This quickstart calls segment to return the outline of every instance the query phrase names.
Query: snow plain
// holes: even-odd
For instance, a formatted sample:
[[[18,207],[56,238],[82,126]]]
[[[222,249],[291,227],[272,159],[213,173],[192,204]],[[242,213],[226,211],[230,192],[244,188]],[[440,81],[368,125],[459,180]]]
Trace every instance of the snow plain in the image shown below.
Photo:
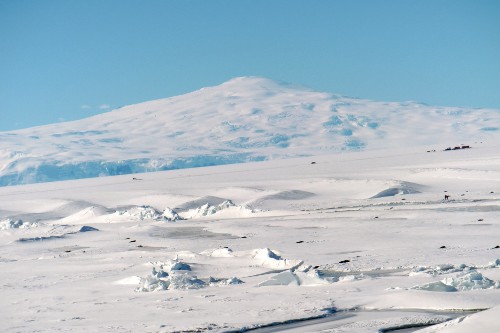
[[[397,329],[427,332],[499,332],[500,326],[495,318],[500,308],[500,136],[500,110],[428,106],[417,102],[396,103],[378,102],[313,91],[257,77],[245,77],[177,97],[141,103],[82,120],[0,133],[0,332],[204,332],[276,332],[386,332]],[[447,147],[471,145],[471,148],[443,151]]]
[[[427,152],[420,148],[370,150],[300,158],[148,173],[4,187],[0,187],[0,269],[0,332],[160,332],[243,331],[276,323],[335,314],[327,318],[280,328],[289,331],[354,332],[382,332],[389,329],[445,323],[420,329],[424,332],[499,332],[500,280],[500,147],[496,140],[462,150]],[[281,329],[277,326],[259,330],[269,332]]]

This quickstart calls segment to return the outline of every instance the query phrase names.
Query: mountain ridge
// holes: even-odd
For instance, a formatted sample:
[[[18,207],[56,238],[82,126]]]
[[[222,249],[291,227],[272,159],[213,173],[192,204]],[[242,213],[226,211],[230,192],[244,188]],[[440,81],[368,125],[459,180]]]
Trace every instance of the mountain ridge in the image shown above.
[[[187,94],[130,105],[84,119],[0,133],[0,186],[184,168],[255,161],[358,150],[403,147],[449,145],[496,139],[500,131],[500,110],[431,106],[414,102],[381,102],[349,97],[326,92],[318,92],[311,89],[259,77],[238,77],[216,86],[203,88]]]

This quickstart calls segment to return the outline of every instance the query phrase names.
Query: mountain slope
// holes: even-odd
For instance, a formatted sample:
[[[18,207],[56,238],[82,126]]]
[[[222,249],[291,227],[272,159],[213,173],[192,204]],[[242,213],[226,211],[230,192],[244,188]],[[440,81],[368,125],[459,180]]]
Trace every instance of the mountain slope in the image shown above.
[[[113,111],[81,120],[0,133],[0,186],[49,181],[213,165],[312,155],[350,150],[420,146],[443,146],[487,140],[495,140],[500,134],[500,110],[447,107],[434,107],[414,102],[398,103],[378,102],[318,92],[258,77],[244,77],[231,80],[218,86],[206,88],[185,95],[127,106]]]

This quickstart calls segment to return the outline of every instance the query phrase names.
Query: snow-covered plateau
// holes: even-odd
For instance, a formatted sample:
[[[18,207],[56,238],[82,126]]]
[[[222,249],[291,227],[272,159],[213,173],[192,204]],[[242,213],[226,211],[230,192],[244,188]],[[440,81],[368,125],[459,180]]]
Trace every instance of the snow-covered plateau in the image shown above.
[[[499,111],[435,107],[414,103],[380,103],[313,92],[257,78],[242,78],[183,96],[131,106],[79,121],[1,133],[0,204],[0,332],[8,332],[345,332],[500,333],[500,150]],[[172,170],[180,167],[239,162],[249,162]],[[168,170],[101,177],[95,176],[163,169]]]

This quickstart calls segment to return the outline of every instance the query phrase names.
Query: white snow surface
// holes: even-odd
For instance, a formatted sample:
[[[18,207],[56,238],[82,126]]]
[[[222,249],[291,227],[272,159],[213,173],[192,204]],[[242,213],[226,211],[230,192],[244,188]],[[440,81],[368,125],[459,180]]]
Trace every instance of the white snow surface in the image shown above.
[[[182,96],[127,107],[80,121],[0,133],[0,185],[91,177],[83,179],[0,187],[0,332],[222,332],[235,331],[334,314],[318,321],[306,321],[284,330],[291,332],[376,332],[401,327],[433,325],[420,330],[439,333],[500,332],[497,317],[500,305],[500,156],[498,111],[425,106],[417,103],[382,103],[320,93],[259,78],[242,78]],[[103,175],[259,160],[267,161],[101,177]],[[442,151],[445,147],[468,144],[473,148]]]
[[[336,152],[408,147],[418,147],[429,150],[439,150],[464,144],[474,147],[489,142],[498,142],[500,135],[500,111],[493,109],[473,109],[454,107],[430,106],[415,102],[380,102],[315,91],[259,77],[239,77],[217,86],[205,88],[185,95],[125,106],[107,113],[80,120],[0,133],[0,186],[165,170],[325,154]],[[406,188],[389,188],[387,193],[405,193]],[[133,177],[139,182],[141,177]]]
[[[302,322],[302,326],[288,331],[373,332],[388,328],[437,324],[452,318],[442,325],[423,328],[427,332],[498,332],[497,315],[500,304],[500,220],[500,146],[486,145],[463,150],[427,152],[417,149],[365,151],[251,163],[137,174],[138,182],[127,175],[5,187],[0,188],[0,221],[8,227],[0,231],[0,285],[2,290],[0,332],[65,331],[126,332],[233,331],[338,312],[330,319],[317,323]],[[183,219],[167,219],[194,210],[216,213]],[[38,227],[18,228],[18,221],[29,221]],[[242,209],[252,210],[250,214],[241,214]]]

